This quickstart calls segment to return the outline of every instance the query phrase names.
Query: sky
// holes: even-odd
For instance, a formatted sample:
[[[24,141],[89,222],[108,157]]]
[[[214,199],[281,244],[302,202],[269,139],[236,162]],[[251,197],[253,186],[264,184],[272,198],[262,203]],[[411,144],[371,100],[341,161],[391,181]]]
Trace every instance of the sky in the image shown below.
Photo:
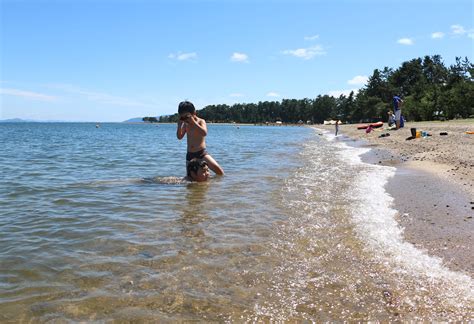
[[[326,94],[337,96],[361,89],[375,69],[397,68],[405,61],[428,55],[441,55],[446,66],[453,64],[456,56],[467,57],[473,63],[474,33],[474,9],[472,0],[323,0],[319,1],[301,0],[174,0],[0,0],[0,119],[18,118],[40,120],[119,122],[136,117],[174,114],[180,101],[191,100],[198,110],[211,104],[257,103],[261,101],[312,98]]]

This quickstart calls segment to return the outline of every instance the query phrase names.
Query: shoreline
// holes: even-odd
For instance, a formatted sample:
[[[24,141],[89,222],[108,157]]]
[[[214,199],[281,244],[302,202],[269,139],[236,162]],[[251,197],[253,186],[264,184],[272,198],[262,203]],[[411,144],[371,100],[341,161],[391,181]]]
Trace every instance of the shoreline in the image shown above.
[[[474,120],[467,121],[407,123],[406,127],[396,131],[387,130],[386,125],[367,135],[364,130],[357,130],[356,124],[340,125],[339,134],[361,142],[362,146],[373,149],[361,158],[367,163],[391,166],[396,168],[395,176],[391,178],[385,186],[386,191],[394,198],[393,206],[398,212],[396,220],[403,229],[403,235],[405,240],[430,255],[441,258],[446,267],[455,271],[460,271],[474,278],[474,174],[471,170],[474,166],[474,135],[464,134],[468,130],[474,130]],[[406,140],[411,134],[411,126],[433,135],[429,137]],[[314,127],[334,132],[334,125],[319,125]],[[446,136],[439,135],[442,132],[448,132]],[[391,136],[378,137],[387,133]]]

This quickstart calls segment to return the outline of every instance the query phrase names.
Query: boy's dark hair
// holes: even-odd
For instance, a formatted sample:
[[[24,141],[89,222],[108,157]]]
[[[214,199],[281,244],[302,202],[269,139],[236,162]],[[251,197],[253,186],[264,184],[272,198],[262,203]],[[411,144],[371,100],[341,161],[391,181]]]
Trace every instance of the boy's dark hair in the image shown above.
[[[178,113],[180,114],[185,113],[189,113],[194,114],[196,110],[193,104],[194,103],[192,103],[188,101],[183,101],[179,103],[178,109]]]
[[[206,161],[195,158],[188,162],[187,169],[187,176],[190,177],[191,177],[191,172],[197,173],[198,169],[207,166],[207,162]]]

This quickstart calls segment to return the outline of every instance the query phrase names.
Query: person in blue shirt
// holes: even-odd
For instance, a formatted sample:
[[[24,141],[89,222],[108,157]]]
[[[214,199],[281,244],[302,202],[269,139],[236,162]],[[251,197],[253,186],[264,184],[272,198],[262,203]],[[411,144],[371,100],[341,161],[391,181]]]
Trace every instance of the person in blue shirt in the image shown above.
[[[393,102],[395,117],[396,129],[399,129],[400,127],[401,113],[401,107],[403,103],[403,100],[398,96],[394,96],[393,98]]]

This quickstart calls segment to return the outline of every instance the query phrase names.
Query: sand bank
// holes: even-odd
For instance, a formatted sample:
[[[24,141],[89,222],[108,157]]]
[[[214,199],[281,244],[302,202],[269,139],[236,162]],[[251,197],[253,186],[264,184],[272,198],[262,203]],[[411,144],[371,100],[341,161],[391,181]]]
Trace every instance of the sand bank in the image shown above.
[[[398,220],[404,231],[405,239],[421,249],[425,249],[429,255],[441,257],[447,267],[474,276],[474,135],[466,134],[466,131],[474,131],[474,120],[462,120],[458,121],[406,123],[405,127],[399,130],[388,130],[387,125],[368,134],[363,130],[357,130],[357,125],[341,125],[339,133],[343,136],[348,136],[354,139],[364,141],[365,145],[374,149],[366,158],[367,162],[393,166],[397,168],[396,176],[390,180],[386,187],[387,191],[394,197],[394,208],[399,211]],[[432,135],[422,138],[406,140],[411,134],[412,127]],[[316,126],[322,129],[334,131],[334,126]],[[383,134],[390,134],[389,136],[379,137]]]

